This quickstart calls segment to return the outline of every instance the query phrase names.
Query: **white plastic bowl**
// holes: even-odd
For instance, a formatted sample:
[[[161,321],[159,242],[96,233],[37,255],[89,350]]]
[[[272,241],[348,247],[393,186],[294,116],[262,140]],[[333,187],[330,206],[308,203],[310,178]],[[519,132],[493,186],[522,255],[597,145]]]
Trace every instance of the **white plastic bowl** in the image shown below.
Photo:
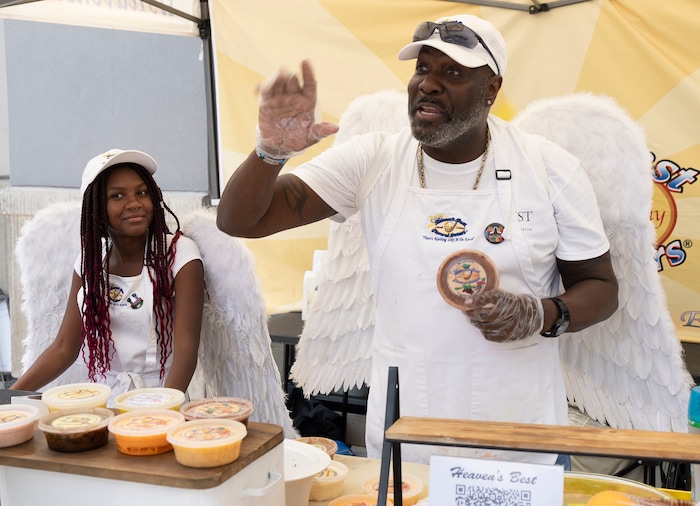
[[[284,463],[286,506],[307,506],[309,499],[313,478],[329,466],[331,459],[326,452],[312,445],[285,438],[284,443]]]

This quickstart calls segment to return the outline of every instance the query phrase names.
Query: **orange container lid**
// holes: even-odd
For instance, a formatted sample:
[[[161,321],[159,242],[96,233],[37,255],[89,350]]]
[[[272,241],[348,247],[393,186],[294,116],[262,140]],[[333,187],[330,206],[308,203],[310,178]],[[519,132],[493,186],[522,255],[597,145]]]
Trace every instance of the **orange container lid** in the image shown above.
[[[130,411],[114,416],[110,422],[108,427],[109,431],[116,435],[136,437],[164,434],[172,427],[185,421],[184,416],[178,411],[167,409],[144,409],[142,410]]]

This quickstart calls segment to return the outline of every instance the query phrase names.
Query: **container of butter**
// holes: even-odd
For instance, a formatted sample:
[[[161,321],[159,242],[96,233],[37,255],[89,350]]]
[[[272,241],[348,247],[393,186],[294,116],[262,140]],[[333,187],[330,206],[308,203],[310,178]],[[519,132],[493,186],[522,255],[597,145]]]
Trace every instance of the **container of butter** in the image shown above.
[[[326,501],[340,497],[342,494],[344,484],[349,472],[348,467],[338,461],[332,460],[327,468],[313,477],[310,492],[309,500],[314,501]]]
[[[185,395],[182,391],[172,388],[157,387],[153,388],[144,388],[129,391],[116,396],[114,400],[114,407],[122,413],[139,410],[166,409],[178,410],[185,400]]]
[[[0,448],[8,447],[18,445],[26,442],[32,439],[34,434],[39,416],[39,408],[29,405],[18,405],[10,404],[8,405],[0,405]]]
[[[95,449],[106,445],[109,439],[109,435],[107,427],[109,422],[114,416],[113,410],[96,407],[81,407],[51,412],[41,418],[38,424],[39,429],[44,433],[48,447],[54,451],[71,453]]]
[[[98,383],[73,383],[54,387],[43,392],[41,399],[48,407],[49,411],[57,411],[67,409],[97,407],[105,408],[108,400],[111,394],[111,388],[106,385]]]
[[[247,434],[247,427],[241,422],[220,418],[222,419],[203,419],[186,421],[171,428],[167,434],[167,440],[173,446],[177,462],[184,466],[199,468],[215,467],[231,463],[239,458],[242,441]]]
[[[405,506],[414,506],[419,500],[424,489],[423,483],[421,479],[410,474],[402,473],[402,504]],[[366,493],[377,495],[379,490],[379,484],[380,480],[378,477],[367,481],[362,485]],[[393,500],[394,496],[394,485],[393,478],[389,476],[388,484],[387,497]]]
[[[129,455],[143,456],[160,454],[173,450],[172,446],[167,440],[166,436],[169,429],[185,420],[183,415],[178,411],[170,409],[142,409],[123,413],[116,416],[111,420],[108,426],[109,431],[115,436],[115,441],[119,452]]]

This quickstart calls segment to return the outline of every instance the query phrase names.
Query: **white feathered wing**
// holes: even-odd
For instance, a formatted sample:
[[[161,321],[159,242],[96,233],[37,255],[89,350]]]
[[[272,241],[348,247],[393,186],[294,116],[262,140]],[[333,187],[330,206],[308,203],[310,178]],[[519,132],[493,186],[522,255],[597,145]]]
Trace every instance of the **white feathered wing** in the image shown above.
[[[19,269],[22,294],[21,309],[26,318],[27,333],[23,340],[24,350],[21,358],[23,373],[53,341],[56,336],[64,315],[71,285],[74,264],[80,253],[80,228],[81,202],[59,202],[46,207],[40,210],[22,226],[15,247],[15,254]],[[71,383],[86,381],[88,374],[83,360],[81,356],[64,373],[41,389],[42,391],[55,386]]]
[[[305,395],[325,394],[339,389],[346,390],[368,384],[371,370],[371,353],[374,324],[374,299],[370,286],[369,262],[358,213],[341,223],[331,221],[328,238],[328,250],[317,272],[317,289],[310,299],[304,327],[297,348],[297,354],[290,375],[294,382],[303,389]],[[355,135],[377,131],[395,132],[408,125],[407,94],[392,90],[386,90],[361,96],[352,101],[339,119],[339,131],[333,144],[345,142]]]
[[[277,424],[284,428],[285,438],[298,438],[285,404],[285,398],[278,368],[274,360],[267,323],[266,308],[261,288],[255,273],[254,257],[241,240],[227,235],[217,228],[214,211],[210,209],[201,209],[189,213],[182,221],[182,230],[185,235],[195,241],[200,250],[204,267],[206,288],[208,297],[205,301],[197,370],[189,391],[192,398],[207,397],[232,396],[250,400],[255,405],[250,421]]]
[[[619,285],[619,308],[609,319],[582,331],[561,336],[560,352],[569,400],[596,420],[616,428],[683,432],[687,430],[687,404],[693,381],[685,366],[682,348],[669,313],[655,258],[656,235],[650,219],[653,187],[650,155],[643,130],[612,98],[585,93],[535,101],[512,121],[522,129],[549,138],[579,158],[594,187],[609,242],[612,262]]]

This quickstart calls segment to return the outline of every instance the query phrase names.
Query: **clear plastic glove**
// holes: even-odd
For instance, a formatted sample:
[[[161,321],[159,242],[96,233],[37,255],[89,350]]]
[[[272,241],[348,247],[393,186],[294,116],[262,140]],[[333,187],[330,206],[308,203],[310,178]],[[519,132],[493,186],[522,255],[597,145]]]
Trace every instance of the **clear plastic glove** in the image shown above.
[[[315,116],[317,93],[316,83],[310,63],[304,59],[301,64],[303,86],[297,76],[282,70],[259,87],[259,118],[256,136],[256,150],[274,159],[286,159],[294,154],[298,154],[325,137],[338,131],[338,125],[326,122],[316,123]]]
[[[533,296],[524,294],[516,294],[498,289],[494,290],[487,290],[474,296],[471,305],[476,308],[465,312],[471,321],[481,332],[486,339],[495,342],[510,342],[525,339],[535,334],[540,334],[544,320],[544,313],[541,300]]]

